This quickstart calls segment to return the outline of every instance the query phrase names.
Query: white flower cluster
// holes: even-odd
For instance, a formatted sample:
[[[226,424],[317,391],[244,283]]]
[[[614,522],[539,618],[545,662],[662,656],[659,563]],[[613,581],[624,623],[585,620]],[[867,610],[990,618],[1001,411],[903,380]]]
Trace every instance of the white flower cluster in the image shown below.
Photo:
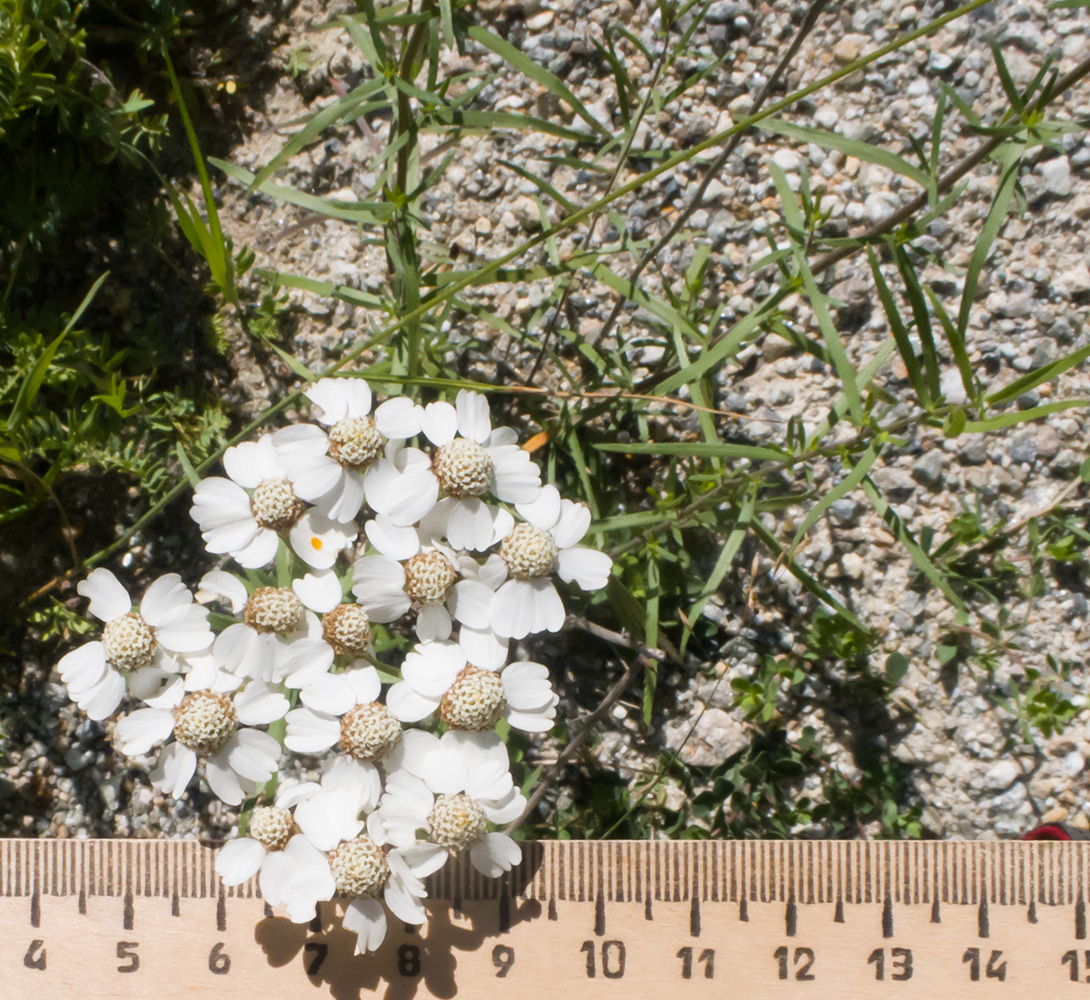
[[[244,805],[245,834],[224,846],[216,868],[228,886],[257,875],[263,896],[299,923],[314,919],[317,904],[338,894],[348,899],[343,925],[358,935],[357,952],[374,950],[384,939],[388,911],[407,924],[425,921],[423,878],[463,850],[482,874],[494,878],[519,861],[520,848],[495,826],[519,818],[527,801],[512,779],[507,751],[496,727],[544,733],[552,727],[558,702],[545,665],[511,657],[510,641],[562,627],[566,614],[553,578],[590,590],[605,586],[612,566],[608,555],[579,545],[590,524],[590,511],[541,484],[539,471],[510,428],[492,428],[486,399],[472,392],[421,407],[406,397],[391,398],[373,410],[368,384],[358,379],[323,379],[308,389],[318,424],[296,424],[230,449],[223,455],[226,476],[198,483],[191,512],[211,553],[231,556],[246,572],[209,571],[193,596],[174,573],[152,582],[138,606],[111,572],[97,568],[76,588],[104,624],[100,638],[66,654],[57,666],[72,698],[93,720],[107,720],[128,700],[144,703],[116,720],[115,742],[129,756],[158,752],[150,780],[164,794],[181,797],[200,768],[211,792],[230,805]],[[416,643],[397,666],[375,659],[372,627],[398,628],[414,629]],[[280,776],[287,752],[322,756],[318,781]]]

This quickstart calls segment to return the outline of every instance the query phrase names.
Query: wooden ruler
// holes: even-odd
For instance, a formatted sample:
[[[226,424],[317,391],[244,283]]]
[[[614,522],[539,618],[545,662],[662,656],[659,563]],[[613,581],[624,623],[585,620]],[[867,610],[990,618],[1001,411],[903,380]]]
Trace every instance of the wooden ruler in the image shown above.
[[[0,840],[0,998],[7,1000],[130,998],[354,998],[377,992],[389,998],[643,998],[918,998],[1090,996],[1090,947],[1085,906],[1090,890],[1090,844],[1037,842],[552,842],[524,845],[524,864],[500,880],[485,880],[460,860],[429,880],[429,923],[417,929],[391,921],[385,945],[376,955],[353,956],[354,937],[340,927],[341,902],[327,903],[311,925],[295,925],[265,905],[254,881],[225,891],[214,872],[215,846],[192,841],[46,840]]]

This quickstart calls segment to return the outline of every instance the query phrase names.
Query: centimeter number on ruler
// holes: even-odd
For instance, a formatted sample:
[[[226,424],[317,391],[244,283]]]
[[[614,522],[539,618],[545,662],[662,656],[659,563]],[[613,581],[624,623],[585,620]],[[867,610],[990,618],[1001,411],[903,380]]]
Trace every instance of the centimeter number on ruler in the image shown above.
[[[7,998],[234,996],[251,989],[272,1000],[313,996],[464,997],[599,997],[605,994],[659,1000],[667,990],[685,998],[866,997],[916,998],[1082,996],[1090,1000],[1090,949],[1085,905],[1090,892],[1090,844],[997,842],[553,842],[524,845],[524,863],[499,880],[484,879],[461,858],[429,880],[429,922],[417,929],[391,919],[384,947],[372,955],[354,956],[355,937],[340,926],[344,900],[327,903],[309,925],[293,924],[262,901],[256,880],[225,890],[214,873],[215,847],[192,841],[0,840],[0,995]]]

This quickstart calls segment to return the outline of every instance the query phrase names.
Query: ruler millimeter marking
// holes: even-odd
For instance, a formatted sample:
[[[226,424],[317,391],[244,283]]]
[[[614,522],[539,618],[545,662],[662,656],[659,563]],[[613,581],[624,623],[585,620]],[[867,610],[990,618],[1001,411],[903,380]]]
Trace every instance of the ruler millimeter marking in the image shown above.
[[[500,879],[485,879],[461,857],[428,880],[430,920],[418,929],[390,919],[386,942],[375,955],[353,956],[354,937],[340,927],[343,900],[324,904],[311,925],[295,925],[263,903],[256,879],[225,889],[214,872],[215,846],[195,841],[43,840],[0,840],[0,965],[5,971],[3,998],[116,997],[234,996],[241,988],[257,988],[270,999],[382,992],[391,997],[477,997],[485,988],[498,997],[598,997],[611,990],[635,998],[660,998],[667,989],[696,997],[960,997],[1090,993],[1090,947],[1085,904],[1090,891],[1090,844],[1035,842],[834,842],[823,841],[549,842],[524,844],[524,863]]]

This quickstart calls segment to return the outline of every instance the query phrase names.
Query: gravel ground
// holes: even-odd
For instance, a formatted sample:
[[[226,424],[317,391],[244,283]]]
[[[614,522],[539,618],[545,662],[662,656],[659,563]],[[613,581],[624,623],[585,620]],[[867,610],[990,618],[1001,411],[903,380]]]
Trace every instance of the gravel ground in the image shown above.
[[[1086,571],[1049,575],[1043,596],[1010,606],[1019,636],[990,677],[964,670],[955,680],[940,670],[934,647],[953,623],[952,610],[935,590],[923,597],[908,589],[913,564],[859,492],[840,500],[810,534],[798,558],[883,636],[880,658],[899,650],[910,667],[882,718],[863,718],[836,700],[839,676],[786,723],[792,740],[811,725],[846,777],[856,777],[859,739],[881,739],[912,770],[906,805],[919,805],[929,835],[970,838],[1016,835],[1042,818],[1090,825],[1085,773],[1090,750],[1090,713],[1082,712],[1062,735],[1026,744],[1014,718],[994,701],[1031,668],[1043,669],[1047,654],[1082,664],[1090,653]],[[1021,179],[1027,208],[1008,217],[995,247],[969,332],[971,363],[993,387],[1088,343],[1090,140],[1074,131],[1054,150],[1033,150]],[[909,153],[906,136],[928,130],[943,82],[950,84],[985,118],[1006,106],[986,42],[998,34],[1015,81],[1027,83],[1048,54],[1063,73],[1085,54],[1090,31],[1083,11],[1047,12],[1044,5],[1001,1],[803,103],[792,119]],[[704,612],[719,628],[719,643],[663,677],[668,695],[654,729],[643,732],[637,701],[622,700],[604,722],[592,759],[639,785],[669,747],[693,767],[715,766],[748,745],[752,733],[731,703],[730,680],[751,674],[759,654],[793,649],[810,616],[794,581],[762,556],[756,563],[752,592],[729,583]],[[233,816],[214,799],[166,803],[109,749],[108,733],[74,716],[48,663],[27,663],[24,690],[39,706],[0,777],[0,812],[23,817],[13,833],[159,836],[226,831]],[[831,201],[833,223],[855,235],[915,195],[915,187],[896,174],[839,153],[761,133],[745,139],[688,224],[696,237],[674,243],[645,277],[654,292],[683,275],[699,240],[713,246],[709,275],[728,304],[726,320],[741,316],[774,286],[775,274],[748,270],[768,249],[763,233],[780,222],[768,159],[797,180],[802,162]],[[964,502],[980,503],[984,519],[1014,524],[1065,497],[1085,503],[1086,490],[1073,488],[1090,429],[1082,411],[1071,410],[987,437],[923,435],[888,453],[873,477],[913,532],[930,525],[940,536]],[[597,175],[545,161],[557,144],[546,136],[505,136],[463,140],[444,181],[429,192],[422,208],[435,242],[488,258],[510,250],[541,224],[534,186],[496,163],[499,157],[517,161],[580,205],[603,193]],[[731,53],[722,69],[637,134],[636,148],[680,149],[703,139],[747,111],[797,25],[803,4],[718,0],[694,34],[691,55],[672,70],[677,80],[714,56]],[[255,17],[252,34],[275,46],[266,72],[291,65],[306,45],[310,69],[280,76],[227,158],[253,171],[273,157],[298,117],[332,99],[331,79],[350,88],[362,78],[363,61],[342,32],[317,29],[343,8],[307,2],[278,22]],[[618,125],[615,86],[590,42],[619,22],[656,52],[654,5],[528,0],[519,7],[496,7],[494,29],[564,79],[601,122]],[[352,226],[314,220],[232,183],[223,187],[224,225],[236,244],[256,248],[259,265],[366,290],[383,284],[382,249],[362,247]],[[729,430],[758,442],[778,435],[784,419],[822,414],[839,387],[831,370],[771,337],[746,348],[737,360],[754,373],[722,372],[723,405],[738,414]],[[942,13],[948,4],[881,1],[838,4],[806,41],[788,80],[793,88]],[[370,139],[353,126],[295,156],[276,179],[306,191],[356,199],[372,189]],[[953,301],[996,182],[995,168],[981,167],[950,214],[932,223],[921,244],[936,257],[922,274]],[[367,317],[344,303],[291,291],[294,351],[311,368],[326,364],[353,342]],[[870,357],[889,332],[859,256],[835,266],[832,293],[845,304],[835,316],[855,362]],[[633,236],[661,233],[696,189],[706,155],[618,205]],[[291,373],[237,344],[228,399],[245,417],[282,395]],[[451,335],[469,345],[481,333],[488,351],[466,349],[464,375],[494,381],[499,370],[526,380],[534,357],[508,338],[473,329],[469,322]],[[492,63],[496,107],[548,114],[549,99],[471,45],[464,56],[446,55],[446,71]],[[516,327],[528,323],[543,299],[545,285],[468,289]],[[194,580],[203,569],[183,507],[151,550],[151,559],[184,558]],[[582,336],[595,337],[613,305],[605,289],[586,282],[574,300]],[[1019,401],[1023,408],[1087,391],[1085,363]],[[1058,117],[1090,118],[1090,85],[1085,82],[1056,105]],[[560,706],[572,719],[594,704],[594,688],[583,680]],[[805,334],[821,338],[808,306],[790,299],[783,307]],[[963,129],[943,153],[951,163],[977,146],[980,139]],[[812,469],[818,490],[830,489],[843,471],[833,460]],[[905,392],[904,373],[891,364],[880,378],[890,392]],[[644,319],[633,309],[623,319],[627,341],[638,343]],[[559,642],[554,649],[577,674],[579,658]],[[820,783],[808,778],[793,793],[814,797]],[[628,68],[644,80],[652,69],[640,56]],[[1068,694],[1081,708],[1087,700],[1076,680]],[[676,806],[685,792],[669,786],[665,804]],[[650,370],[658,355],[648,348],[638,360]],[[371,122],[380,141],[387,123]],[[803,508],[780,515],[802,521]]]

